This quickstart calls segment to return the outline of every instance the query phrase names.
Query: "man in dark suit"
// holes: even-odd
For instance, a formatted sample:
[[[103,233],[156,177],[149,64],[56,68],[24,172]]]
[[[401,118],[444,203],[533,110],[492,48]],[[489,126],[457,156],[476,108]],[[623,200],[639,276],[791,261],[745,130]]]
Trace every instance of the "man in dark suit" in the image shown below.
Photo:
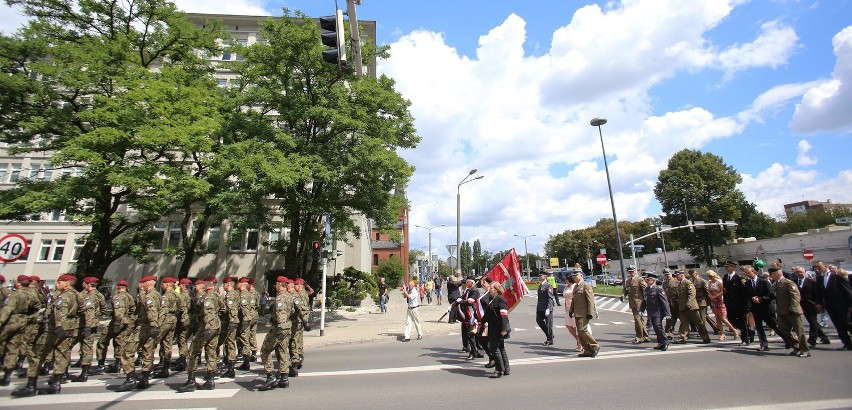
[[[729,322],[739,330],[742,342],[741,346],[748,346],[750,342],[746,318],[749,302],[749,297],[746,290],[745,284],[745,280],[738,275],[736,271],[738,264],[732,261],[727,261],[725,264],[726,273],[723,277],[724,300],[727,310]]]
[[[816,294],[817,308],[819,310],[825,309],[829,316],[837,331],[842,344],[837,350],[852,350],[852,343],[848,331],[848,318],[849,310],[852,306],[852,292],[848,279],[837,275],[836,273],[829,270],[827,265],[824,261],[820,261],[815,264],[814,269],[823,276],[816,279],[817,288]]]
[[[461,284],[455,276],[450,276],[446,284],[447,288],[447,300],[451,302],[451,305],[449,309],[449,314],[448,323],[456,323],[458,315],[457,306],[454,302],[461,297],[460,288]]]
[[[754,267],[746,265],[743,269],[747,277],[747,281],[746,285],[751,299],[751,306],[749,310],[753,315],[756,329],[760,344],[759,351],[769,351],[768,343],[765,331],[763,327],[764,322],[771,329],[778,333],[778,328],[774,313],[772,308],[771,303],[774,298],[772,291],[770,282],[762,277],[759,277]]]
[[[798,266],[794,268],[795,282],[799,288],[801,297],[800,302],[803,311],[803,315],[809,326],[808,344],[814,348],[818,336],[821,344],[829,344],[830,342],[827,336],[822,329],[817,319],[817,306],[815,291],[816,293],[816,281],[812,278],[807,276],[805,267]]]
[[[545,273],[539,274],[540,283],[537,295],[536,322],[545,334],[546,339],[543,345],[547,346],[553,344],[553,322],[554,290],[548,281]]]
[[[476,337],[478,326],[476,315],[476,310],[478,306],[479,293],[475,286],[475,280],[471,277],[467,277],[464,282],[461,293],[461,297],[457,299],[460,316],[462,337],[462,342],[469,354],[467,359],[472,360],[476,358],[482,358],[483,356]]]
[[[662,318],[670,318],[672,315],[667,297],[661,286],[657,285],[656,282],[659,276],[656,273],[650,272],[645,274],[645,279],[646,287],[643,293],[643,300],[638,311],[643,312],[647,310],[649,319],[655,332],[658,344],[653,348],[659,350],[664,351],[668,349],[669,343],[664,331],[662,323]]]

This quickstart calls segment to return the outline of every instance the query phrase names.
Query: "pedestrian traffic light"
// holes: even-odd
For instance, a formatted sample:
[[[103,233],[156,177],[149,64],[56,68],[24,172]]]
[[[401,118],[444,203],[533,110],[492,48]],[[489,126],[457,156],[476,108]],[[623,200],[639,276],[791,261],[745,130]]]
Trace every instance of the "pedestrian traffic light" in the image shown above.
[[[313,241],[311,246],[312,252],[312,258],[315,260],[319,260],[320,257],[321,245],[320,241]]]
[[[342,10],[337,10],[335,15],[331,16],[320,17],[320,26],[322,30],[321,37],[322,44],[331,48],[322,51],[322,57],[325,62],[332,64],[336,64],[341,67],[346,66],[346,50],[343,14]]]

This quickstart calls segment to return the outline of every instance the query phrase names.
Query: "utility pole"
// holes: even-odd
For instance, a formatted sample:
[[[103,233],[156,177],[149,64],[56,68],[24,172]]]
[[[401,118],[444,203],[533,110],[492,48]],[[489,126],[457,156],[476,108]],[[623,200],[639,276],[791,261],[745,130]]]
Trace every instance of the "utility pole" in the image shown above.
[[[355,64],[356,73],[360,77],[364,76],[361,48],[361,41],[359,27],[357,18],[356,5],[361,5],[361,0],[347,0],[347,14],[349,18],[350,32],[351,33],[350,42],[353,52],[353,57]]]

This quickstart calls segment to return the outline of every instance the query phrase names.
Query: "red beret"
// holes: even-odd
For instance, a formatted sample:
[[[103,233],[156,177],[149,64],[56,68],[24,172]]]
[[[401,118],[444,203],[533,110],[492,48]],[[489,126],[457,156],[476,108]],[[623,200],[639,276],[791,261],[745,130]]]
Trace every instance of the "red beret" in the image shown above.
[[[239,279],[239,283],[250,283],[250,279],[246,277]]]
[[[127,287],[129,286],[127,281],[123,280],[120,280],[117,284],[117,286],[122,286]]]
[[[204,281],[208,282],[217,283],[217,278],[214,276],[208,276],[204,278]]]
[[[233,282],[233,278],[231,277],[225,277],[223,280],[223,284],[225,283],[229,283]]]
[[[40,277],[36,275],[32,275],[31,277],[30,275],[30,280],[33,281],[41,281]]]
[[[143,277],[140,281],[140,283],[142,283],[150,281],[155,281],[157,280],[155,276],[148,275],[148,276]]]
[[[163,277],[162,283],[176,283],[178,282],[177,278],[171,277],[165,277],[164,279]]]
[[[293,282],[296,284],[304,285],[305,283],[304,279],[302,278],[298,278]]]
[[[195,281],[195,283],[196,285],[201,284],[205,284],[205,283],[204,279],[200,278]]]
[[[95,277],[85,277],[83,280],[83,282],[89,284],[94,283],[98,283],[99,281],[99,279]]]
[[[1,275],[0,276],[0,282],[5,282],[6,280],[5,276]]]
[[[253,278],[250,278],[249,280],[249,284],[254,285],[256,282],[257,281]]]
[[[190,279],[186,278],[182,278],[179,283],[182,284],[192,284],[192,281]]]
[[[57,279],[59,281],[76,281],[76,277],[74,275],[66,274],[62,274],[64,275],[60,275]]]
[[[278,276],[276,279],[276,282],[279,283],[288,283],[289,281],[286,277],[282,276]]]
[[[31,279],[31,277],[26,275],[20,275],[16,278],[17,282],[30,281]]]

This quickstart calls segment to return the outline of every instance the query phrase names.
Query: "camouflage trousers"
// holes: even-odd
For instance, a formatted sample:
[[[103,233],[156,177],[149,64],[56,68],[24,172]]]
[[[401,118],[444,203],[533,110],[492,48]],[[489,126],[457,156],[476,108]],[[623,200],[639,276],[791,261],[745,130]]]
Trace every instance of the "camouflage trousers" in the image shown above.
[[[300,362],[303,352],[303,339],[304,331],[303,326],[299,325],[297,326],[293,326],[289,340],[289,348],[291,356],[289,361],[293,364],[297,364]]]
[[[275,329],[270,329],[265,338],[261,347],[261,358],[264,368],[267,373],[272,373],[274,369],[273,359],[271,355],[274,351],[279,361],[279,373],[287,373],[289,368],[290,358],[289,346],[290,334],[289,330],[283,331],[280,336]]]
[[[219,359],[217,345],[217,336],[220,329],[209,329],[209,338],[205,338],[204,331],[200,330],[196,331],[192,341],[189,354],[187,356],[187,373],[193,373],[196,371],[201,358],[202,350],[205,354],[206,358],[206,371],[215,372]]]
[[[80,351],[81,363],[83,365],[91,365],[94,351],[95,343],[98,339],[97,326],[92,328],[81,328],[78,333],[77,337],[72,344],[72,347],[78,343],[81,345]]]
[[[30,362],[30,366],[27,371],[28,378],[33,378],[38,376],[39,369],[41,365],[52,356],[54,364],[54,375],[61,375],[65,373],[69,365],[69,357],[72,344],[74,338],[68,335],[64,337],[60,338],[51,329],[44,332],[37,338],[35,350],[34,360]]]
[[[132,325],[128,325],[118,330],[115,337],[115,342],[118,346],[116,355],[121,361],[122,370],[126,376],[136,371],[135,370],[134,360],[139,346],[139,329]]]
[[[243,322],[240,330],[239,341],[241,347],[241,351],[244,356],[248,356],[252,352],[257,350],[256,343],[257,320],[248,320]]]
[[[158,341],[159,347],[159,358],[161,363],[166,363],[166,365],[171,361],[172,355],[172,345],[173,345],[176,327],[176,323],[172,322],[173,323],[165,323],[161,324],[160,329],[161,333]]]
[[[23,338],[23,331],[27,324],[27,318],[22,315],[12,315],[7,322],[0,333],[0,355],[4,355],[3,369],[9,370],[14,368],[16,364],[18,355],[20,354],[21,339]]]

